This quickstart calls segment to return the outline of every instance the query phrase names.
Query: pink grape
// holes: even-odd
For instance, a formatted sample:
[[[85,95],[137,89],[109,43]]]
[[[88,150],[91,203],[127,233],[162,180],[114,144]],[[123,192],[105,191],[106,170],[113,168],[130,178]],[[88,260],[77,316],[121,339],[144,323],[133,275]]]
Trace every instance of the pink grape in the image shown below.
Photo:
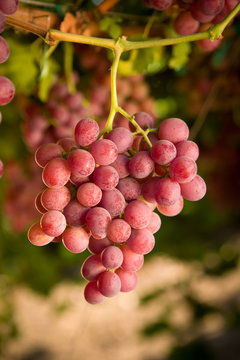
[[[66,227],[66,219],[64,215],[59,211],[53,210],[51,210],[46,213],[42,215],[40,222],[41,227],[44,233],[45,233],[50,236],[56,237],[62,234]]]
[[[43,246],[49,244],[54,238],[54,236],[50,236],[44,233],[39,223],[34,223],[30,228],[28,232],[28,238],[30,242],[34,245],[39,246]]]
[[[107,297],[112,297],[114,296],[120,291],[121,287],[121,283],[120,279],[117,274],[110,272],[104,271],[106,272],[101,273],[99,276],[97,285],[100,292],[102,294]]]
[[[94,157],[95,161],[98,165],[109,165],[115,161],[118,155],[118,151],[117,147],[113,141],[106,139],[100,139],[91,144],[89,150],[93,157]]]
[[[221,42],[221,40],[216,40],[212,41],[208,39],[202,39],[204,40],[199,40],[198,43],[199,47],[204,51],[208,52],[213,51],[220,46]],[[203,32],[203,29],[202,30]]]
[[[182,210],[183,208],[183,198],[181,195],[178,200],[172,205],[168,206],[162,206],[158,204],[157,207],[158,211],[162,214],[170,217],[178,215]]]
[[[42,168],[51,160],[56,158],[60,158],[62,157],[63,149],[59,144],[51,143],[47,143],[49,144],[44,144],[39,147],[38,148],[35,153],[35,160],[38,166],[42,167]]]
[[[5,30],[6,24],[6,19],[3,13],[0,12],[0,33],[1,33]]]
[[[156,202],[162,206],[169,206],[174,204],[179,198],[181,193],[180,186],[177,182],[169,178],[163,178],[158,181],[158,182],[156,186],[155,194]]]
[[[5,14],[10,15],[16,12],[17,10],[19,1],[17,0],[0,0],[0,11],[1,11]]]
[[[239,0],[225,0],[225,3],[227,8],[229,12],[233,10],[233,9],[239,2]]]
[[[80,185],[91,181],[89,176],[83,177],[75,174],[71,174],[70,178],[70,182],[73,184],[77,186],[81,186]]]
[[[70,201],[71,199],[71,195],[69,189],[65,186],[63,186],[63,187],[55,189],[56,188],[49,188],[47,189],[42,193],[41,200],[43,207],[48,210],[61,210],[65,208]]]
[[[181,193],[184,198],[191,201],[196,201],[200,200],[205,196],[206,192],[206,184],[204,180],[198,175],[196,175],[190,182],[179,185],[181,186]]]
[[[155,204],[156,202],[155,194],[156,188],[157,185],[160,179],[159,177],[153,177],[143,184],[142,189],[142,195],[144,199],[148,202]]]
[[[98,289],[97,285],[97,281],[93,281],[95,282],[90,282],[85,286],[84,293],[85,300],[89,303],[93,305],[102,303],[106,298],[104,295],[102,295]]]
[[[159,215],[154,212],[152,212],[149,224],[146,228],[148,230],[153,234],[157,232],[158,232],[159,228],[160,230],[161,224],[161,220],[159,216]]]
[[[62,237],[62,239],[63,243],[67,250],[68,250],[73,253],[80,253],[87,249],[89,242],[89,237],[86,231],[81,227],[69,227],[63,232]]]
[[[111,220],[111,216],[107,210],[101,207],[94,207],[89,210],[86,216],[86,223],[94,238],[99,239],[106,237],[107,233],[107,228],[108,224]]]
[[[183,11],[185,12],[181,12],[177,17],[174,22],[174,26],[175,30],[179,35],[183,36],[193,34],[197,31],[199,26],[199,22],[192,16],[191,12],[187,11]]]
[[[88,257],[83,264],[81,270],[82,275],[86,280],[91,281],[96,281],[101,273],[105,272],[106,268],[104,267],[102,263],[101,258],[99,255],[92,255]]]
[[[95,121],[91,119],[87,118],[79,121],[76,126],[74,132],[76,143],[80,146],[86,147],[93,143],[97,138],[99,134],[99,127],[96,121]]]
[[[138,179],[142,179],[147,177],[148,176],[153,172],[154,168],[154,163],[147,151],[141,151],[137,153],[130,159],[129,164],[129,168],[130,174],[134,177]]]
[[[125,128],[121,127],[117,127],[111,131],[110,132],[107,137],[110,140],[114,142],[117,147],[118,151],[118,153],[124,153],[130,149],[132,147],[133,143],[133,137],[131,132]]]
[[[120,248],[123,254],[123,261],[121,267],[123,270],[128,271],[136,271],[140,270],[143,265],[144,261],[144,257],[142,254],[138,254],[132,251],[127,245],[124,245]]]
[[[95,183],[103,190],[108,191],[114,189],[117,185],[119,181],[119,176],[117,171],[114,167],[110,166],[100,166],[96,168],[93,174],[93,178]]]
[[[62,187],[67,183],[70,178],[71,173],[66,160],[61,158],[55,158],[51,160],[50,160],[44,168],[43,170],[42,177],[43,181],[45,185],[51,188],[58,188]]]
[[[15,89],[13,83],[7,78],[3,76],[0,76],[0,105],[5,105],[9,103],[13,98],[15,93]]]
[[[198,7],[203,13],[210,16],[214,16],[221,12],[224,6],[225,1],[223,0],[196,0]]]
[[[133,229],[131,233],[131,235],[127,241],[127,244],[131,250],[138,254],[140,254],[144,255],[152,251],[153,248],[155,244],[155,240],[153,235],[150,231],[145,228],[146,229]]]
[[[189,141],[183,141],[176,144],[177,156],[178,157],[182,156],[186,156],[190,158],[195,161],[198,159],[199,153],[199,149],[196,143],[188,140]]]
[[[172,0],[149,0],[148,3],[149,6],[157,10],[165,10],[171,6],[172,4]]]
[[[176,156],[176,149],[174,145],[174,144],[167,140],[160,140],[154,144],[151,150],[151,156],[154,161],[155,162],[160,165],[166,165],[172,161]]]
[[[41,202],[41,197],[43,192],[42,192],[38,193],[38,194],[35,199],[35,207],[38,211],[39,213],[43,214],[47,212],[47,211],[43,206]]]
[[[190,10],[192,15],[195,19],[201,23],[207,23],[211,21],[214,17],[214,15],[207,15],[200,10],[197,1],[194,1],[192,5],[191,6]]]
[[[106,237],[102,239],[95,239],[95,238],[91,236],[89,240],[89,244],[88,247],[89,251],[93,253],[94,254],[101,254],[102,251],[107,247],[114,244],[113,243],[113,242]]]
[[[119,247],[113,246],[109,246],[105,248],[102,253],[101,256],[102,263],[106,269],[109,269],[114,270],[120,267],[123,261],[123,256],[122,252]]]
[[[57,143],[58,145],[62,147],[62,148],[65,152],[69,152],[73,149],[77,147],[75,142],[73,138],[69,137],[67,137],[65,138],[59,139]]]
[[[5,62],[8,59],[10,51],[9,47],[6,41],[3,37],[0,36],[0,64]]]
[[[93,157],[88,151],[81,149],[78,149],[74,150],[69,154],[67,162],[68,162],[69,169],[71,170],[72,174],[83,177],[89,176],[94,171],[95,167],[95,162]]]
[[[120,215],[123,211],[126,205],[124,197],[119,190],[115,189],[113,189],[109,191],[103,191],[102,197],[101,201],[99,205],[107,210],[110,214],[112,218],[113,218]]]
[[[134,114],[134,118],[135,120],[142,129],[146,130],[148,128],[153,128],[154,126],[154,121],[153,119],[148,113],[144,112],[138,112]],[[132,131],[136,131],[136,129],[133,124],[130,124],[130,128]]]
[[[128,202],[132,200],[137,200],[141,195],[141,187],[139,183],[135,179],[130,177],[126,177],[126,178],[120,180],[117,186],[117,188],[123,195],[126,201]]]
[[[135,229],[140,229],[145,228],[149,224],[151,216],[151,209],[143,201],[135,200],[131,202],[130,202],[125,209],[124,214],[124,218],[131,227]]]
[[[91,182],[87,182],[81,185],[80,185],[77,191],[77,198],[80,204],[84,205],[82,206],[91,207],[96,206],[100,201],[102,197],[102,190],[95,184]]]
[[[117,170],[119,177],[119,179],[122,179],[128,176],[129,174],[129,170],[128,166],[129,162],[129,158],[125,155],[123,154],[119,154],[117,158],[111,165],[113,167]]]
[[[4,166],[2,161],[0,159],[0,179],[2,177],[4,170]]]
[[[139,149],[143,151],[147,151],[151,148],[149,146],[143,137],[142,137],[139,145]],[[150,132],[148,135],[148,137],[152,145],[153,145],[158,141],[159,141],[157,134],[157,133],[154,132]]]
[[[123,292],[128,292],[134,290],[134,289],[137,285],[137,281],[138,281],[136,272],[134,271],[126,271],[120,268],[115,271],[115,273],[119,276],[121,283],[121,287],[120,291]]]
[[[158,135],[159,139],[168,140],[174,144],[187,139],[189,135],[189,131],[188,127],[184,121],[180,119],[176,118],[169,118],[162,121],[159,126]]]
[[[191,181],[195,176],[197,172],[197,166],[194,160],[185,156],[181,156],[176,158],[171,162],[169,169],[169,174],[171,178],[181,184]]]
[[[86,221],[85,220],[87,212],[88,212],[89,208],[83,206],[76,200],[71,200],[68,204],[64,209],[63,213],[66,218],[67,223],[69,226],[76,227],[74,226],[78,227],[84,225]]]
[[[68,120],[70,115],[69,111],[64,105],[60,104],[56,104],[56,106],[52,109],[51,114],[52,112],[52,116],[59,126],[60,123],[61,124],[66,124]]]
[[[82,104],[83,100],[83,96],[80,92],[76,92],[73,94],[69,94],[64,100],[65,103],[67,107],[71,110],[77,110]]]
[[[126,241],[130,237],[131,233],[131,228],[130,226],[125,220],[121,219],[113,219],[109,224],[107,230],[107,236],[112,242],[117,243],[122,243]]]

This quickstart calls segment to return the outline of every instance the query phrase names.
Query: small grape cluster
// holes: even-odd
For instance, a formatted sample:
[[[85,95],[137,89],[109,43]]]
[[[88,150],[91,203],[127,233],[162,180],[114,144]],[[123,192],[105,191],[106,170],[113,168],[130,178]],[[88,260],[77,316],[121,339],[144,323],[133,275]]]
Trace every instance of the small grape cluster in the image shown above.
[[[99,135],[99,127],[96,121],[86,118],[79,121],[74,130],[75,139],[64,138],[55,143],[44,144],[37,149],[35,156],[37,164],[43,168],[42,179],[47,188],[36,196],[35,206],[42,215],[41,220],[30,227],[28,237],[31,243],[38,246],[45,245],[53,241],[62,241],[65,247],[72,253],[80,253],[88,248],[92,255],[86,259],[82,267],[82,276],[89,281],[85,288],[85,299],[92,304],[100,303],[107,297],[112,297],[120,291],[125,292],[133,290],[138,282],[136,273],[143,265],[144,255],[150,252],[155,244],[154,233],[158,231],[161,225],[161,219],[153,210],[157,207],[162,214],[169,216],[177,215],[183,208],[183,198],[194,201],[199,200],[205,195],[206,187],[204,180],[198,175],[195,161],[198,157],[198,147],[194,142],[188,141],[189,131],[185,122],[177,118],[170,118],[162,121],[158,129],[153,129],[153,118],[146,113],[140,112],[135,114],[134,119],[142,129],[152,130],[151,136],[153,147],[147,150],[148,144],[143,141],[136,143],[146,149],[134,152],[134,137],[130,130],[120,127],[115,128],[103,137]]]
[[[175,30],[179,35],[183,36],[188,35],[207,30],[211,26],[217,24],[226,18],[226,17],[233,9],[238,3],[238,0],[179,0],[178,4],[181,10],[177,16],[174,20],[174,26]],[[173,4],[173,0],[143,0],[144,4],[148,7],[158,10],[166,10]],[[220,44],[220,40],[215,41],[211,41],[207,39],[203,39],[198,41],[199,46],[205,51],[211,51],[216,49]]]
[[[9,103],[13,98],[15,93],[15,89],[13,83],[9,79],[4,76],[0,76],[0,106],[5,105]],[[6,25],[6,20],[5,15],[10,15],[17,11],[18,5],[18,0],[10,0],[6,1],[4,0],[0,0],[0,33],[4,32]],[[8,58],[10,52],[9,47],[5,39],[0,35],[0,64],[4,63]],[[2,177],[4,168],[3,162],[0,159],[0,178]],[[0,124],[2,120],[2,115],[0,112]]]

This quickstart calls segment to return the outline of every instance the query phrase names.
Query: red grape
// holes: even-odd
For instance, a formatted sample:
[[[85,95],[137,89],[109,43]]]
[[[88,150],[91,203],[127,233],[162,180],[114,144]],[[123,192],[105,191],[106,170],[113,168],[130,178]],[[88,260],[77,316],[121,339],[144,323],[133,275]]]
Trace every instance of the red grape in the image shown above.
[[[128,166],[129,162],[129,158],[125,155],[123,154],[119,154],[117,158],[111,165],[113,167],[117,170],[119,177],[119,179],[122,179],[128,176],[129,174],[129,170]]]
[[[201,199],[205,196],[206,192],[206,184],[202,178],[198,175],[196,175],[190,182],[179,185],[181,186],[181,193],[184,198],[191,201],[197,201]]]
[[[73,200],[68,203],[68,204],[64,209],[63,213],[66,218],[67,223],[69,226],[76,227],[74,226],[78,227],[84,225],[86,221],[85,222],[86,215],[89,209],[89,208],[82,206],[77,200]]]
[[[131,228],[129,224],[125,221],[122,219],[113,219],[109,224],[107,230],[107,236],[112,242],[117,243],[121,243],[127,241],[131,234]]]
[[[55,210],[51,210],[46,213],[42,215],[40,222],[41,227],[44,233],[50,236],[56,237],[62,234],[66,227],[66,219],[64,215],[59,211]]]
[[[124,218],[132,228],[136,229],[140,229],[145,228],[149,224],[151,216],[151,210],[148,206],[147,204],[142,201],[137,200],[133,200],[135,201],[130,202],[125,209],[124,214]]]
[[[121,282],[120,279],[116,273],[106,271],[102,273],[99,276],[97,285],[100,292],[102,294],[107,297],[112,297],[116,295],[120,290],[121,286]]]
[[[153,146],[151,150],[151,156],[154,161],[155,162],[160,165],[166,165],[170,163],[176,156],[176,149],[174,145],[174,144],[167,140],[158,140]]]
[[[105,209],[101,207],[94,207],[89,210],[86,216],[86,223],[94,238],[99,239],[106,237],[107,231],[107,226],[111,219],[109,212]]]
[[[194,160],[185,156],[181,156],[176,158],[171,162],[169,169],[169,174],[171,178],[181,184],[186,183],[192,180],[195,176],[197,172],[197,166]]]
[[[182,156],[186,156],[194,160],[195,162],[198,158],[199,154],[199,149],[196,143],[192,141],[183,141],[176,144],[177,156],[178,157]]]
[[[103,272],[105,272],[106,268],[103,265],[101,261],[101,259],[99,255],[92,255],[88,257],[83,264],[81,270],[82,275],[86,280],[90,281],[94,281],[98,279],[99,275]]]
[[[94,142],[97,138],[99,134],[99,127],[96,121],[86,118],[88,119],[83,119],[79,121],[75,128],[75,131],[74,131],[76,143],[80,146],[84,146],[84,147],[88,146]]]
[[[149,224],[146,228],[148,230],[153,234],[155,233],[160,229],[161,225],[161,220],[159,216],[159,215],[154,212],[152,212]]]
[[[39,223],[34,223],[30,228],[28,232],[28,238],[30,242],[34,245],[38,246],[42,246],[46,245],[52,241],[54,237],[55,236],[50,236],[44,233]]]
[[[194,33],[198,30],[199,24],[199,23],[192,15],[190,11],[183,11],[185,12],[181,12],[177,17],[174,22],[174,26],[175,30],[178,34],[182,36],[189,35]]]
[[[9,55],[10,52],[9,47],[6,41],[3,37],[0,36],[0,64],[3,63],[8,59]]]
[[[84,177],[88,176],[94,171],[95,167],[95,162],[93,157],[88,151],[80,149],[77,149],[72,151],[69,155],[67,160],[69,168],[74,175]]]
[[[159,139],[168,140],[173,143],[175,144],[179,142],[187,139],[189,135],[189,130],[187,125],[183,120],[176,118],[169,118],[162,121],[159,126],[158,135]]]
[[[15,89],[13,83],[7,78],[3,76],[0,76],[0,105],[5,105],[9,103],[13,98],[15,93]]]
[[[48,162],[53,159],[62,157],[63,149],[60,145],[53,143],[47,143],[49,144],[44,144],[39,147],[38,148],[35,153],[35,160],[38,166],[43,167],[41,168],[45,167]]]
[[[138,179],[142,179],[147,177],[148,176],[153,172],[154,168],[154,163],[147,151],[141,151],[137,153],[130,159],[129,164],[129,168],[130,174],[134,177]]]
[[[103,295],[102,295],[98,289],[96,280],[95,282],[90,282],[85,286],[84,293],[85,300],[92,305],[99,304],[105,300],[107,298]]]
[[[137,280],[137,275],[135,271],[126,271],[120,268],[115,271],[115,272],[119,277],[121,281],[121,287],[120,291],[123,292],[127,292],[131,291],[136,287],[138,279]]]
[[[120,267],[123,261],[123,254],[119,247],[113,246],[108,246],[102,251],[101,258],[102,263],[106,269],[109,269],[114,270]]]
[[[44,168],[43,170],[42,177],[43,181],[45,185],[51,188],[59,188],[64,186],[68,181],[70,177],[71,172],[70,171],[66,160],[61,158],[57,158],[50,160]]]
[[[118,153],[124,153],[130,149],[132,147],[133,143],[133,137],[131,132],[125,128],[121,127],[118,127],[109,132],[107,138],[115,143],[117,147],[118,151]]]
[[[156,202],[162,206],[168,206],[172,205],[179,199],[180,195],[180,185],[175,181],[169,178],[161,178],[163,179],[159,179],[158,184],[157,182],[155,193]]]
[[[63,243],[67,250],[68,250],[73,253],[80,253],[87,249],[89,242],[89,237],[86,231],[81,227],[69,227],[63,232],[62,237],[62,239]]]
[[[93,174],[93,178],[95,183],[103,190],[108,191],[114,189],[117,185],[119,181],[119,178],[117,170],[114,167],[110,166],[100,166],[96,168]]]
[[[132,251],[127,245],[124,245],[120,248],[123,254],[123,261],[121,266],[123,270],[128,271],[136,271],[140,270],[144,262],[144,257],[142,254],[138,254]]]
[[[137,200],[141,195],[141,187],[139,183],[135,179],[130,177],[126,177],[126,178],[120,180],[117,186],[117,188],[123,195],[126,201],[128,202],[132,200]]]
[[[95,239],[95,238],[91,236],[89,240],[89,243],[88,247],[89,251],[93,253],[94,254],[101,254],[102,251],[107,247],[114,244],[113,243],[112,241],[111,241],[106,237],[102,239]]]
[[[66,186],[63,186],[63,187],[55,189],[56,188],[49,188],[45,190],[42,194],[41,199],[42,204],[46,210],[61,210],[65,208],[70,201],[71,200],[71,196],[70,192]]]
[[[80,204],[84,205],[82,206],[91,207],[96,206],[100,201],[102,197],[102,190],[95,184],[91,182],[87,182],[81,185],[80,185],[77,191],[77,198]]]
[[[149,230],[145,229],[136,229],[138,230],[133,229],[131,233],[131,235],[127,241],[127,244],[131,250],[138,254],[140,254],[144,255],[152,251],[153,248],[155,244],[155,240],[153,235]]]
[[[103,191],[102,197],[101,201],[99,205],[107,210],[110,214],[112,218],[113,218],[120,215],[123,211],[126,205],[124,197],[120,191],[116,189],[113,189],[109,191]]]
[[[19,1],[17,0],[0,0],[0,11],[1,11],[5,14],[10,15],[16,12],[17,10]]]
[[[113,141],[106,139],[101,139],[99,140],[94,142],[90,145],[90,149],[89,150],[98,165],[109,165],[115,161],[118,155],[118,151],[117,147]]]
[[[178,215],[182,210],[183,208],[183,198],[181,195],[178,200],[172,205],[168,206],[162,206],[158,204],[157,207],[158,211],[162,214],[170,217]]]

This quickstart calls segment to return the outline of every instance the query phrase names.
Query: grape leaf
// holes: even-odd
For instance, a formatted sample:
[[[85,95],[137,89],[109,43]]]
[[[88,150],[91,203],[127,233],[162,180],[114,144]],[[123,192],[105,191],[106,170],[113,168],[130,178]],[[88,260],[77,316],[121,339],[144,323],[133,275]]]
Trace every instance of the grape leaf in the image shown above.
[[[122,22],[122,19],[119,17],[104,17],[99,23],[100,30],[103,31],[108,31],[109,34],[112,38],[116,39],[121,35],[122,31],[121,26],[118,24]]]
[[[185,42],[187,43],[182,43],[174,45],[172,48],[172,56],[170,59],[168,64],[170,68],[174,69],[175,70],[180,70],[187,62],[189,58],[189,55],[191,51],[191,47],[190,43],[189,43]]]

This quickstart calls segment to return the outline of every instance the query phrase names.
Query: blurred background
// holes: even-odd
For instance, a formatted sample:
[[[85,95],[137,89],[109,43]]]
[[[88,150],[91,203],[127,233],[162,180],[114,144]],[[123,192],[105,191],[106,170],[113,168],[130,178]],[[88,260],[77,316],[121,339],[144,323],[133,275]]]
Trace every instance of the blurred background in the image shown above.
[[[118,78],[118,103],[130,114],[140,111],[148,112],[155,118],[156,124],[168,117],[179,117],[188,124],[192,138],[199,144],[198,172],[206,180],[208,191],[204,199],[196,203],[185,202],[183,211],[176,217],[170,218],[161,215],[162,225],[156,236],[156,245],[153,251],[145,257],[145,264],[140,271],[137,289],[127,295],[123,293],[96,306],[87,305],[83,297],[84,280],[80,277],[80,268],[88,254],[70,254],[61,243],[52,243],[45,247],[34,247],[27,239],[27,229],[39,216],[34,205],[35,196],[42,190],[41,171],[34,163],[34,152],[39,145],[72,135],[74,127],[81,117],[92,116],[103,127],[109,113],[111,54],[104,50],[84,45],[58,44],[52,48],[36,36],[9,25],[3,34],[9,45],[11,54],[7,62],[0,65],[0,74],[9,77],[15,85],[16,93],[14,100],[8,105],[1,107],[2,119],[0,126],[0,157],[5,167],[0,185],[0,359],[9,360],[92,359],[141,360],[240,360],[240,178],[239,174],[240,150],[240,67],[240,27],[238,18],[226,29],[223,39],[216,50],[206,52],[195,43],[137,51],[121,56]],[[75,3],[81,11],[68,12],[66,1],[54,1],[46,3],[23,1],[15,17],[44,28],[59,28],[63,31],[116,38],[122,34],[132,39],[141,39],[142,35],[167,37],[176,36],[172,24],[181,5],[176,1],[168,11],[154,13],[135,0],[111,2],[110,6],[101,8],[106,2],[88,0]],[[117,116],[114,124],[126,126],[126,119]]]

